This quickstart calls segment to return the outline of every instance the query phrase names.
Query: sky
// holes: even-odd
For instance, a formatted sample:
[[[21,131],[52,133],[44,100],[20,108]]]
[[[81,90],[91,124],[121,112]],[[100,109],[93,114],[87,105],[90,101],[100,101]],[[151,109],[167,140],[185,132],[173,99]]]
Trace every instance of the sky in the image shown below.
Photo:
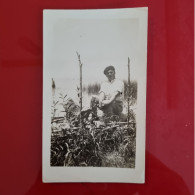
[[[139,21],[138,19],[97,19],[81,19],[59,18],[56,22],[51,24],[52,28],[51,39],[48,45],[49,46],[48,53],[48,69],[52,72],[52,78],[67,80],[64,84],[65,89],[70,85],[70,80],[79,80],[79,65],[76,53],[77,51],[80,55],[82,64],[83,76],[83,80],[86,84],[100,82],[107,79],[103,73],[106,66],[113,65],[116,71],[116,77],[122,80],[127,80],[128,76],[127,72],[128,56],[130,59],[131,73],[131,79],[136,80],[136,72],[139,67],[137,64],[137,49]]]

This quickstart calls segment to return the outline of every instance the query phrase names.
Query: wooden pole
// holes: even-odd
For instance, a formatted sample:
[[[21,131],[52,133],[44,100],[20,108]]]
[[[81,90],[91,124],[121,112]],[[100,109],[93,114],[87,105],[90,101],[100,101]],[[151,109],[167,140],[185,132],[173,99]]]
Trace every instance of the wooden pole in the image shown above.
[[[55,86],[55,82],[53,78],[52,79],[52,87],[53,89],[57,86]]]
[[[128,93],[128,100],[127,98],[128,106],[128,120],[127,123],[128,121],[128,125],[129,127],[130,113],[130,59],[128,56],[128,85],[127,89]]]
[[[80,107],[80,123],[82,127],[82,119],[81,115],[82,107],[82,64],[80,58],[80,56],[78,52],[76,52],[77,54],[78,59],[79,63],[80,71],[80,101],[79,99]]]

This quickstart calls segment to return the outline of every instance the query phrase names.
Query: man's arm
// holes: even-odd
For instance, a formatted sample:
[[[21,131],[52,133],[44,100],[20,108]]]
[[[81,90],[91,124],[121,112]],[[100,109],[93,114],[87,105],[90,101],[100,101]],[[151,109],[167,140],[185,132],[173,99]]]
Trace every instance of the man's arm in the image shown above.
[[[115,100],[118,95],[120,95],[120,92],[118,91],[116,91],[109,100],[107,100],[101,99],[103,100],[99,102],[101,102],[101,106],[99,107],[109,105],[110,104]]]

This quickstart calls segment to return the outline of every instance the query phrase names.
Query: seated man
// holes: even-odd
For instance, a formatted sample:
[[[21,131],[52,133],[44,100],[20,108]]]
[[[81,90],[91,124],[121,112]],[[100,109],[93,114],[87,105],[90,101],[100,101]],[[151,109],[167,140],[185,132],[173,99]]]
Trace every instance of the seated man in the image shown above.
[[[99,107],[103,112],[106,116],[110,116],[115,115],[120,116],[121,112],[122,114],[123,106],[124,88],[124,84],[122,81],[115,78],[115,69],[113,66],[109,66],[105,68],[104,73],[106,76],[108,80],[102,83],[101,86],[98,99],[95,97],[92,98],[91,105],[93,105],[93,103],[99,103]]]

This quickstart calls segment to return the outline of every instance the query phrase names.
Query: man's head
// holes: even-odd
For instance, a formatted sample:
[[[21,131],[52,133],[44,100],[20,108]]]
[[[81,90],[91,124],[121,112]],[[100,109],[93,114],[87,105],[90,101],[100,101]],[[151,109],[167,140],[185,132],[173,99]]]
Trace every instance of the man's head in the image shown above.
[[[113,66],[109,66],[104,69],[104,73],[110,82],[111,81],[115,79],[115,68]]]

